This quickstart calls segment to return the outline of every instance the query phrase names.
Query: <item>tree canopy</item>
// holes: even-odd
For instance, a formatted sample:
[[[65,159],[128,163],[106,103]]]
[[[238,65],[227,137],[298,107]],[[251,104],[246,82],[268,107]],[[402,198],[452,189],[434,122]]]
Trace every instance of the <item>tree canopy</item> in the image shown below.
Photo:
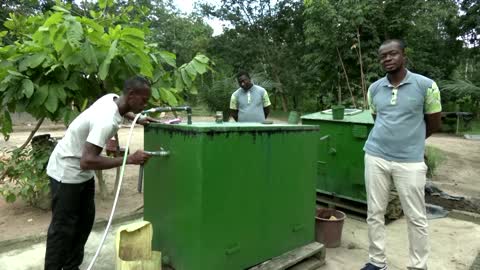
[[[443,0],[439,1],[391,0],[386,1],[356,0],[323,0],[287,1],[251,0],[247,1],[223,0],[219,6],[202,5],[202,14],[228,21],[232,27],[213,39],[208,52],[217,64],[224,63],[236,70],[241,68],[266,73],[276,86],[272,93],[273,99],[281,103],[285,109],[299,109],[305,111],[315,111],[336,103],[342,103],[350,106],[366,107],[365,94],[370,83],[384,75],[378,63],[377,50],[382,41],[393,38],[403,39],[407,42],[408,68],[440,82],[453,79],[464,68],[465,54],[469,55],[469,73],[477,71],[478,56],[479,6],[478,1]]]
[[[184,92],[196,92],[195,81],[198,75],[203,74],[210,68],[210,59],[203,54],[192,55],[193,59],[178,66],[175,54],[165,50],[148,38],[150,34],[150,24],[144,23],[149,12],[148,6],[116,5],[110,1],[100,1],[86,12],[77,13],[71,5],[57,5],[47,12],[40,12],[27,16],[17,13],[11,13],[9,18],[3,23],[8,31],[2,31],[1,35],[8,38],[0,48],[0,101],[1,105],[0,114],[1,131],[6,137],[12,130],[10,113],[18,111],[28,113],[39,119],[46,117],[57,121],[62,119],[67,123],[83,109],[89,101],[108,92],[119,92],[125,79],[135,74],[140,74],[152,80],[152,105],[177,105]]]
[[[7,135],[11,130],[10,112],[25,111],[38,118],[46,117],[57,121],[62,119],[67,123],[91,100],[104,92],[119,91],[123,80],[132,74],[141,74],[151,79],[154,86],[152,105],[167,104],[174,105],[194,97],[200,91],[211,94],[222,85],[228,85],[238,70],[246,69],[268,83],[273,106],[284,110],[317,111],[338,103],[359,108],[366,107],[365,95],[369,85],[384,74],[378,65],[377,50],[382,41],[392,38],[403,38],[407,44],[408,68],[436,80],[445,89],[444,100],[457,102],[465,93],[474,103],[479,104],[480,67],[480,4],[473,0],[450,0],[428,1],[402,0],[275,0],[222,0],[219,6],[200,0],[196,13],[182,14],[170,0],[103,0],[99,1],[7,0],[1,3],[0,20],[0,103],[0,119],[2,134]],[[220,35],[212,37],[213,29],[204,22],[206,17],[220,19],[230,25]]]

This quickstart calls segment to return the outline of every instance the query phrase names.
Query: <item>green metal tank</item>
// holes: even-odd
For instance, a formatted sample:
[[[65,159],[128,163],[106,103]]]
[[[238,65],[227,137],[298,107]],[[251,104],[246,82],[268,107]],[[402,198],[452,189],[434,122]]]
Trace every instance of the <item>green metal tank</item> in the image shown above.
[[[373,126],[374,122],[370,111],[364,111],[352,109],[347,109],[343,120],[334,120],[330,110],[315,113],[302,116],[302,124],[316,125],[320,126],[320,135],[318,157],[317,190],[318,192],[337,197],[362,203],[366,203],[366,194],[364,176],[364,154],[363,147]]]
[[[153,248],[169,258],[172,266],[177,270],[242,270],[314,241],[315,189],[317,147],[311,147],[319,142],[318,126],[283,125],[277,124],[269,125],[250,123],[195,123],[175,125],[152,124],[145,128],[144,139],[145,149],[151,151],[164,150],[169,152],[168,156],[151,158],[145,166],[144,179],[144,219],[153,224]]]

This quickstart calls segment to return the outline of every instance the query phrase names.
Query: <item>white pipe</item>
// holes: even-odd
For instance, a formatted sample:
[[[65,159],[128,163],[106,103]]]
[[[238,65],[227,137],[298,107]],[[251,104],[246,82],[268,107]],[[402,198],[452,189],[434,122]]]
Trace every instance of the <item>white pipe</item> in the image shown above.
[[[110,227],[112,222],[118,200],[123,179],[126,162],[129,150],[129,147],[134,127],[138,119],[141,115],[142,114],[137,114],[132,123],[130,129],[126,146],[122,164],[120,172],[119,181],[114,201],[109,219],[103,235],[100,243],[93,258],[92,259],[87,269],[88,270],[89,270],[93,269],[93,265],[94,265],[97,258],[105,241]]]

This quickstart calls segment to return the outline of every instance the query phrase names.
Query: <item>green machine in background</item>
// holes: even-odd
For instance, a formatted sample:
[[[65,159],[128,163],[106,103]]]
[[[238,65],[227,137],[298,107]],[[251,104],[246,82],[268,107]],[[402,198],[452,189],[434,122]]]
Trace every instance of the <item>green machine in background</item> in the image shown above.
[[[364,111],[353,109],[346,109],[344,119],[342,120],[333,120],[331,110],[301,116],[302,124],[316,125],[320,125],[320,138],[318,163],[317,186],[317,191],[321,193],[337,197],[362,203],[366,203],[366,194],[364,176],[364,153],[363,148],[374,123],[370,111]]]
[[[162,256],[168,256],[171,266],[177,270],[242,270],[314,241],[315,190],[317,146],[319,135],[317,126],[281,125],[277,124],[269,125],[250,123],[195,123],[175,125],[152,124],[145,128],[144,147],[150,151],[163,150],[164,156],[151,158],[145,166],[144,177],[144,219],[153,224],[153,248],[162,252]]]

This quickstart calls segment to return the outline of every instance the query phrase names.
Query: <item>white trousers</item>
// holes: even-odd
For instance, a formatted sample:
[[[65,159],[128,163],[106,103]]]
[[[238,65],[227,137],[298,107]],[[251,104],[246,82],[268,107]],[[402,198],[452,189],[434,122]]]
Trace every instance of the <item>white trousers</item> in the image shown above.
[[[384,217],[388,203],[392,182],[395,186],[401,202],[402,208],[407,219],[408,228],[409,250],[409,264],[408,269],[427,269],[427,264],[429,248],[428,241],[428,225],[426,215],[424,192],[426,177],[427,167],[424,162],[411,163],[403,163],[392,161],[388,161],[381,158],[365,154],[365,176],[367,196],[368,212],[367,221],[368,225],[369,245],[369,258],[371,263],[382,268],[386,263],[385,247],[386,235],[386,230],[384,221]]]

